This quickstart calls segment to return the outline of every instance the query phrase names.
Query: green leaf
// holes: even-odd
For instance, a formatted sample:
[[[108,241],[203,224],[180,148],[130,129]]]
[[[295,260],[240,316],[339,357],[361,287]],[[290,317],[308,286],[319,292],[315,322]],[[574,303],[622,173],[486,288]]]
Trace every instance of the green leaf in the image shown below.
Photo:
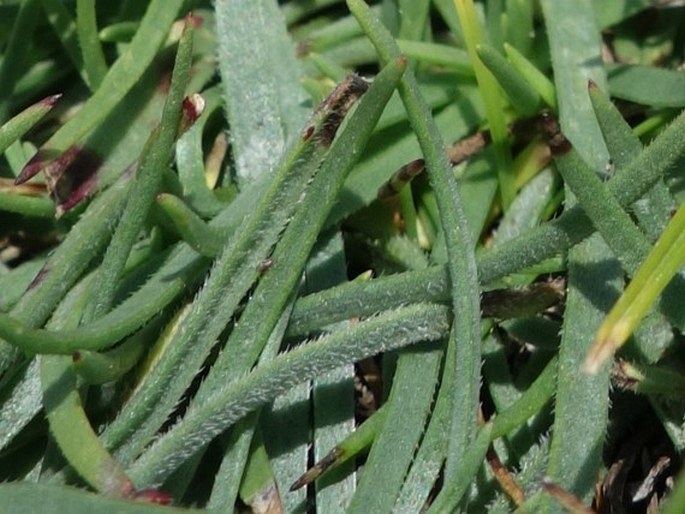
[[[44,514],[61,514],[67,512],[75,514],[86,514],[94,512],[105,514],[176,514],[187,514],[207,512],[193,509],[183,509],[146,503],[139,501],[128,501],[111,499],[78,489],[59,486],[40,484],[15,483],[0,485],[0,501],[4,505],[16,512],[40,512]]]
[[[252,180],[263,174],[270,174],[276,167],[282,154],[297,135],[308,111],[303,107],[305,95],[299,84],[300,76],[299,66],[292,49],[292,42],[286,32],[285,21],[276,3],[271,0],[217,0],[216,5],[219,68],[223,79],[224,101],[231,132],[231,138],[237,176],[242,179]]]
[[[549,40],[562,129],[584,159],[595,169],[603,169],[609,158],[597,122],[593,115],[585,84],[591,79],[601,87],[605,88],[606,81],[600,53],[601,44],[600,35],[595,19],[591,0],[579,0],[575,2],[561,2],[554,0],[542,0],[541,4],[546,24]]]
[[[610,94],[614,97],[657,108],[666,107],[685,107],[685,72],[647,66],[620,64],[606,64]]]

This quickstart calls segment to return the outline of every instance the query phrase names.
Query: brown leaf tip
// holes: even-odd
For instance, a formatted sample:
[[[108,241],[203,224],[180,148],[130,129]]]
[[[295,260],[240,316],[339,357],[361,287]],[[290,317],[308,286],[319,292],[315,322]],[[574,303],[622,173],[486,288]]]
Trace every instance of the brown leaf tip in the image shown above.
[[[58,93],[47,97],[41,100],[40,100],[39,104],[44,105],[49,107],[53,107],[62,96],[63,96],[62,93]]]
[[[589,79],[588,82],[588,89],[592,91],[593,90],[595,90],[599,89],[597,84],[591,79]]]

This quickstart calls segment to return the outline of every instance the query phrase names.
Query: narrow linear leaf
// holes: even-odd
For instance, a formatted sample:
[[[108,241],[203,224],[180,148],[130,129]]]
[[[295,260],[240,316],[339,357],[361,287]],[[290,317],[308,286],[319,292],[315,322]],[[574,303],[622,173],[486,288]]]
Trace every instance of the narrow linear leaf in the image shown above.
[[[541,100],[539,94],[533,89],[519,73],[499,52],[489,45],[482,44],[477,46],[476,50],[479,57],[483,63],[493,75],[504,91],[513,107],[520,113],[527,116],[534,114],[538,110]]]
[[[202,366],[216,340],[228,324],[240,302],[262,273],[261,266],[267,260],[283,230],[291,220],[294,212],[303,200],[305,188],[317,173],[342,121],[352,106],[366,90],[368,84],[357,76],[351,76],[338,86],[314,113],[290,152],[286,155],[278,172],[270,180],[267,188],[242,224],[241,229],[226,244],[181,326],[175,334],[164,357],[150,375],[148,382],[124,408],[103,434],[112,446],[122,445],[116,455],[125,462],[131,462],[146,447],[167,418]],[[137,429],[133,437],[129,434]]]
[[[92,91],[96,91],[102,82],[108,70],[107,64],[104,55],[98,36],[95,5],[95,0],[77,0],[76,7],[76,26],[79,44],[83,57],[84,70],[88,80],[88,84]]]
[[[30,106],[9,120],[0,127],[0,153],[4,153],[7,148],[25,134],[47,114],[51,111],[62,95],[58,94],[49,96]]]
[[[506,125],[502,110],[502,100],[495,79],[480,59],[477,50],[478,45],[486,43],[481,27],[476,15],[473,0],[454,0],[454,4],[464,36],[466,45],[485,105],[489,127],[492,137],[497,169],[502,206],[505,211],[513,200],[515,191],[510,150]]]
[[[38,13],[40,9],[39,0],[28,0],[21,3],[4,50],[4,54],[13,57],[4,59],[0,65],[0,123],[4,123],[10,115],[10,103],[16,84],[26,65],[31,47],[30,41],[35,29],[38,18]]]
[[[157,203],[170,218],[181,237],[196,251],[203,256],[213,258],[219,255],[224,245],[224,241],[228,238],[228,234],[211,226],[205,222],[189,207],[180,199],[168,193],[162,193],[156,197]]]
[[[487,424],[480,429],[474,442],[467,449],[463,457],[463,461],[457,469],[457,471],[448,486],[444,487],[428,510],[428,514],[437,514],[445,512],[454,512],[477,472],[484,460],[490,443],[490,436],[492,428],[492,424]]]
[[[386,512],[391,511],[396,501],[423,431],[431,407],[443,351],[433,345],[419,345],[399,353],[391,391],[385,405],[385,421],[374,442],[365,464],[362,476],[349,508],[349,513]],[[388,455],[393,455],[392,459],[388,461]]]
[[[621,347],[636,328],[669,282],[681,268],[685,260],[685,204],[678,210],[640,268],[637,271],[629,285],[609,313],[597,332],[596,339],[585,360],[584,367],[585,372],[595,373],[605,360]]]
[[[102,446],[97,436],[94,432],[85,414],[76,384],[76,376],[69,357],[55,356],[45,356],[41,363],[41,379],[44,391],[44,406],[53,436],[62,452],[77,472],[92,487],[105,495],[122,498],[131,497],[134,493],[133,485],[126,475],[123,469]]]
[[[133,245],[147,217],[156,195],[161,187],[163,173],[171,158],[174,143],[183,120],[185,125],[192,124],[199,115],[203,105],[202,100],[190,106],[184,106],[184,93],[188,83],[192,61],[193,35],[192,20],[188,18],[179,45],[168,95],[164,108],[160,125],[151,136],[141,158],[141,162],[136,174],[130,195],[99,269],[98,276],[99,287],[94,291],[90,306],[84,314],[84,323],[98,318],[111,309],[116,289],[116,285],[122,275],[126,261]]]
[[[522,54],[514,47],[507,43],[504,43],[504,49],[510,62],[524,78],[529,85],[537,92],[548,107],[557,112],[557,102],[556,91],[553,82]]]
[[[573,493],[587,503],[593,496],[596,477],[602,463],[602,452],[607,426],[609,403],[609,366],[605,366],[594,376],[580,376],[578,371],[606,309],[615,299],[622,285],[622,278],[617,261],[611,258],[607,247],[597,234],[573,248],[569,256],[569,284],[559,357],[559,362],[555,403],[553,432],[547,474],[553,482]],[[552,500],[545,496],[543,501],[548,509]],[[605,286],[601,288],[593,288],[600,280]]]
[[[155,505],[138,501],[126,501],[107,498],[78,489],[42,484],[12,483],[0,485],[0,502],[6,506],[10,506],[16,512],[40,512],[44,514],[60,514],[67,512],[74,514],[88,514],[94,512],[105,514],[120,514],[124,512],[128,514],[187,514],[207,512],[193,509],[181,509],[168,506]]]
[[[437,340],[446,335],[448,330],[448,314],[444,307],[418,304],[380,315],[341,333],[336,333],[309,344],[304,345],[278,357],[267,365],[259,368],[242,380],[222,390],[215,391],[204,404],[188,411],[183,420],[153,444],[130,469],[131,476],[139,486],[158,483],[190,455],[206,444],[220,432],[253,410],[299,383],[346,363],[356,361],[383,351],[387,351],[421,341]]]

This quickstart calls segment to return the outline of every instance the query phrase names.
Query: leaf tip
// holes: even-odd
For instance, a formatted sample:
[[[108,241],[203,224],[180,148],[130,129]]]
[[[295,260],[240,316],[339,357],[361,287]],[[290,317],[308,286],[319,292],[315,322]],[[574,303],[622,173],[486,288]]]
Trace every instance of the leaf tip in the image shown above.
[[[615,340],[607,338],[608,339],[600,339],[596,340],[592,347],[591,347],[581,368],[582,373],[586,375],[596,375],[606,360],[612,356],[618,346],[615,341]]]
[[[52,108],[63,95],[62,93],[58,93],[44,98],[38,102],[40,105],[45,106]]]

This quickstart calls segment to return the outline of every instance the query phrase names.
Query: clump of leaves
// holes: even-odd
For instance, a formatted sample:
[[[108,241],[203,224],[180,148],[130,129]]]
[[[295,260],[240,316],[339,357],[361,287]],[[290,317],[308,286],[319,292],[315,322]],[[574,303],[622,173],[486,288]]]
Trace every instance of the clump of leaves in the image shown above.
[[[4,3],[0,75],[0,218],[0,477],[0,501],[15,511],[112,512],[234,511],[411,512],[655,509],[679,513],[685,506],[685,480],[677,479],[684,442],[683,361],[683,166],[685,150],[682,6],[669,1],[387,0],[369,5],[360,0],[194,0],[109,3],[24,0]]]

